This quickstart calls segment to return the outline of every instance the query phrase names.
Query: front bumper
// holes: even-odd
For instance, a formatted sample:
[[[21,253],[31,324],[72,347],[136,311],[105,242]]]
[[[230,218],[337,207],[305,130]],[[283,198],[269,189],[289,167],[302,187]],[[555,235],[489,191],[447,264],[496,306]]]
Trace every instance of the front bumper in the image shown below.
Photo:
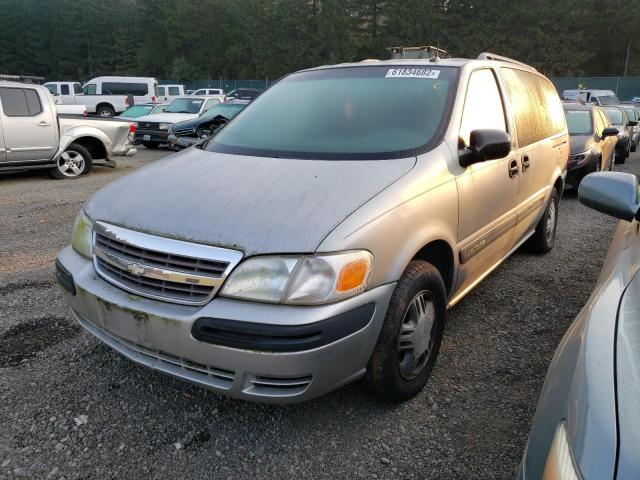
[[[351,382],[364,375],[367,363],[377,340],[395,283],[384,285],[342,302],[330,305],[307,307],[263,304],[218,298],[201,307],[186,306],[148,299],[128,293],[110,284],[98,276],[91,261],[75,252],[70,246],[59,253],[58,263],[72,277],[75,295],[65,288],[64,295],[74,315],[83,327],[126,357],[138,363],[235,398],[273,403],[292,403],[311,399]],[[362,328],[321,346],[295,351],[273,349],[239,348],[196,340],[193,335],[193,327],[198,319],[212,318],[244,323],[257,328],[268,325],[281,330],[289,327],[298,329],[342,316],[348,323],[349,313],[370,304],[374,305],[369,311],[370,318]]]
[[[138,129],[135,133],[135,138],[134,143],[139,144],[143,142],[167,143],[168,131],[164,130],[163,131],[155,130],[148,130]]]
[[[188,148],[201,142],[204,139],[193,137],[181,136],[177,136],[169,133],[167,141],[170,147],[178,149]]]

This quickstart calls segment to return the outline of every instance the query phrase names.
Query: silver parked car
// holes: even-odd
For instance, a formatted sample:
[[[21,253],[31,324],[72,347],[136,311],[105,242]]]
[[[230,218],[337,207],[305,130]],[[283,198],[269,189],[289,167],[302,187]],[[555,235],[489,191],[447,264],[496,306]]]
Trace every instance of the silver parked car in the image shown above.
[[[640,238],[638,182],[634,174],[612,172],[590,174],[584,178],[579,188],[579,201],[597,210],[621,219],[596,286],[588,302],[569,328],[556,351],[543,386],[527,448],[520,466],[519,479],[640,479],[640,349]]]
[[[73,314],[86,329],[132,360],[234,397],[271,402],[294,402],[314,397],[365,376],[383,400],[398,402],[415,396],[426,383],[437,357],[447,311],[526,240],[535,251],[548,252],[554,245],[558,207],[566,173],[569,144],[563,108],[552,84],[531,66],[485,53],[477,59],[403,59],[328,66],[292,73],[261,94],[210,140],[127,176],[100,190],[86,203],[75,224],[72,243],[58,255],[58,274]]]

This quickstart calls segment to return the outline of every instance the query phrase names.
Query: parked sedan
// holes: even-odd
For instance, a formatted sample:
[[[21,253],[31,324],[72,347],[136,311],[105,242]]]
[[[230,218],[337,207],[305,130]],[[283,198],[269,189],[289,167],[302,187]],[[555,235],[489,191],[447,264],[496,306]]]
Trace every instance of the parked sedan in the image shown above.
[[[181,122],[171,126],[169,129],[168,144],[171,149],[179,149],[186,148],[193,145],[210,136],[223,126],[234,117],[246,106],[246,102],[232,101],[217,105],[204,113],[198,118]]]
[[[120,119],[129,120],[133,120],[143,116],[154,114],[162,113],[169,105],[168,103],[146,103],[148,104],[135,105],[129,108],[115,118]]]
[[[143,116],[136,119],[137,125],[135,140],[136,143],[141,143],[147,148],[157,148],[160,144],[167,143],[168,131],[169,127],[175,123],[195,118],[222,102],[221,96],[187,96],[175,99],[165,110],[163,113]]]
[[[640,395],[640,322],[640,237],[638,183],[635,175],[619,172],[594,173],[584,178],[579,189],[580,201],[591,208],[621,219],[596,286],[588,302],[565,334],[553,358],[541,393],[528,443],[519,471],[519,479],[640,479],[640,411],[637,406]]]
[[[239,88],[231,91],[227,94],[227,98],[229,99],[248,100],[252,100],[256,98],[263,90],[252,88]]]
[[[625,110],[622,108],[615,106],[606,106],[601,108],[604,111],[611,123],[611,126],[618,129],[619,133],[617,137],[618,141],[616,145],[615,156],[615,163],[624,164],[629,155],[631,144],[631,140],[633,136],[633,127],[637,126],[637,121],[630,120]]]
[[[631,121],[639,122],[640,114],[639,116],[640,110],[636,104],[630,103],[622,103],[617,106],[624,109],[628,116]],[[640,127],[636,124],[633,128],[633,135],[631,139],[630,151],[635,152],[637,148],[639,140],[640,134]]]
[[[578,186],[583,177],[590,173],[602,170],[610,170],[613,164],[615,148],[617,141],[616,135],[620,132],[615,128],[611,127],[608,119],[601,109],[592,105],[584,105],[576,103],[563,103],[570,139],[570,154],[568,168],[567,182],[574,187]]]

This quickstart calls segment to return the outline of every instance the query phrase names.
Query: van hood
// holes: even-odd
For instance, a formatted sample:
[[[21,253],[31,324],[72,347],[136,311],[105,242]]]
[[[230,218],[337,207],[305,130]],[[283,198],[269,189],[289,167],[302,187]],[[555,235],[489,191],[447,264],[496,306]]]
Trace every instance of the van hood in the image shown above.
[[[166,123],[175,123],[196,118],[200,115],[197,114],[181,113],[157,113],[159,114],[154,114],[142,116],[135,119],[136,122],[143,122]]]
[[[412,169],[416,158],[363,161],[303,160],[244,156],[216,153],[190,148],[123,177],[100,190],[85,204],[85,211],[90,218],[150,234],[240,250],[249,255],[268,253],[313,253],[325,236],[355,210]]]

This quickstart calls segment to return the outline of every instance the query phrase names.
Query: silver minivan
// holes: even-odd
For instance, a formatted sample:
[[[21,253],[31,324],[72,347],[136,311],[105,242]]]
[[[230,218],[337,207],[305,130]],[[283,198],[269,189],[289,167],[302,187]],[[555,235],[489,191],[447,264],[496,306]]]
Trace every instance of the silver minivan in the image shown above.
[[[435,363],[444,330],[445,312],[526,241],[535,252],[547,252],[554,246],[559,200],[563,188],[569,148],[565,119],[559,97],[550,81],[528,65],[486,53],[475,59],[398,59],[326,66],[289,74],[263,93],[207,142],[173,155],[126,176],[98,191],[84,206],[76,220],[71,243],[57,257],[57,275],[74,316],[93,335],[136,362],[237,398],[280,403],[310,399],[365,376],[381,399],[396,403],[413,397],[424,387]]]

